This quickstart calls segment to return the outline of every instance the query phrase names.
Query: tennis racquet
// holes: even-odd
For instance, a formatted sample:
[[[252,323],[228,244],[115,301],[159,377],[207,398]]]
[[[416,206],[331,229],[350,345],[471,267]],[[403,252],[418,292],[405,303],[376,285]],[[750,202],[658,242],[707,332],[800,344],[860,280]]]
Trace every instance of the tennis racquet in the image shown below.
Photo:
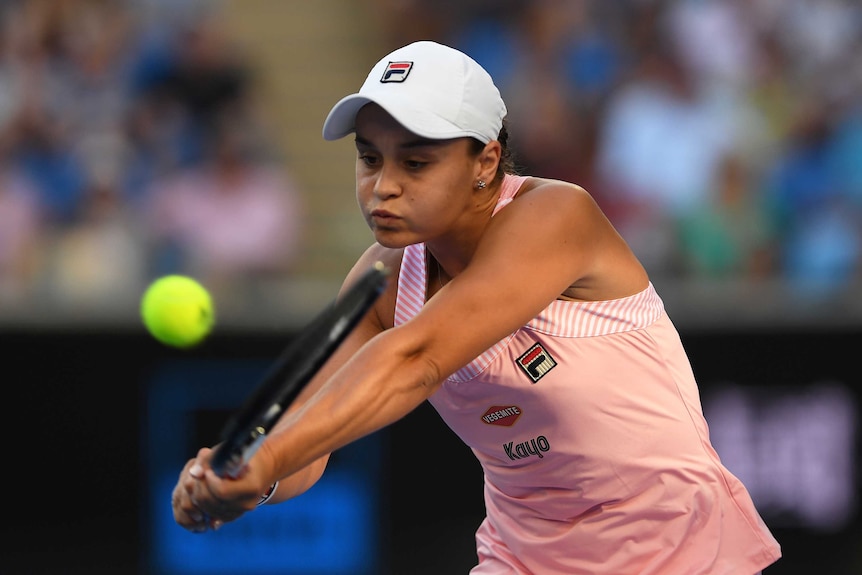
[[[236,477],[260,446],[273,426],[302,390],[339,346],[385,289],[389,270],[380,262],[376,262],[351,288],[314,318],[287,347],[242,406],[228,421],[222,432],[222,441],[215,449],[211,463],[213,470],[221,477]]]

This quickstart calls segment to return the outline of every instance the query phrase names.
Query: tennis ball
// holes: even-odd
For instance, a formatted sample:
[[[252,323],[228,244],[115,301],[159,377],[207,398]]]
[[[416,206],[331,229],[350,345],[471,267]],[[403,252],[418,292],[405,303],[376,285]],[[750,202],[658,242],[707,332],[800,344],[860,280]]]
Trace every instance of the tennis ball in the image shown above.
[[[164,344],[180,348],[189,348],[201,342],[211,332],[215,319],[212,298],[207,290],[193,278],[180,275],[167,275],[156,280],[148,286],[142,297],[140,309],[144,325],[153,337]]]

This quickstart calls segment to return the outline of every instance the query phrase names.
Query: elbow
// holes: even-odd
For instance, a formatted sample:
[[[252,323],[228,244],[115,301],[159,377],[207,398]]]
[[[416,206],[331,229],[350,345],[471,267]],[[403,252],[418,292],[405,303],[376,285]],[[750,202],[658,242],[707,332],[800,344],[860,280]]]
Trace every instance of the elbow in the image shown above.
[[[414,338],[412,331],[405,331],[403,327],[397,327],[381,335],[373,345],[381,346],[377,350],[387,350],[384,354],[387,359],[382,363],[388,363],[387,374],[383,378],[398,381],[395,387],[412,396],[419,396],[420,401],[424,400],[434,394],[443,382],[445,375],[439,360],[438,354],[434,352],[428,342]]]
[[[424,357],[422,363],[422,367],[419,371],[420,376],[418,380],[418,386],[423,392],[424,398],[427,399],[437,391],[445,378],[439,365],[432,357]]]

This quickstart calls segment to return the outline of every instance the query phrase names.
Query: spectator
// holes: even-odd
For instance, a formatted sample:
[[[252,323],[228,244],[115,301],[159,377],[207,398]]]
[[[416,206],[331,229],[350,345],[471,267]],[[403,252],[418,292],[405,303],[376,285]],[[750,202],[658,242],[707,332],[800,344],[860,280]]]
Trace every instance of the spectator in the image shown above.
[[[46,232],[37,189],[29,180],[2,159],[3,152],[0,146],[0,305],[17,301],[28,293],[38,278],[42,243]]]
[[[858,272],[862,251],[862,236],[859,213],[849,192],[847,182],[841,180],[835,168],[835,118],[820,98],[812,102],[795,127],[789,145],[778,161],[768,180],[770,193],[780,213],[783,239],[782,270],[793,287],[808,291],[813,290],[830,292],[847,284]]]
[[[48,280],[46,290],[53,300],[71,306],[93,306],[103,311],[136,304],[140,287],[146,283],[146,256],[139,223],[124,200],[120,183],[120,171],[106,162],[89,179],[80,214],[76,221],[56,234],[51,243],[44,273]]]
[[[610,216],[622,218],[615,223],[653,273],[667,273],[677,270],[675,248],[671,232],[675,219],[702,207],[721,158],[729,152],[733,144],[732,121],[722,103],[716,103],[696,84],[673,52],[659,46],[655,46],[641,63],[637,75],[617,91],[608,104],[600,134],[596,170],[603,197],[614,204]]]
[[[56,15],[46,3],[26,3],[7,7],[4,13],[4,38],[3,61],[5,122],[2,127],[8,157],[37,187],[44,214],[54,225],[69,224],[77,215],[85,185],[83,167],[72,152],[66,124],[67,107],[65,73],[67,69],[63,60],[57,28],[53,25]]]
[[[775,253],[777,245],[777,232],[773,216],[752,175],[750,167],[737,155],[728,155],[721,163],[715,189],[709,196],[709,200],[697,209],[679,219],[679,242],[684,264],[683,271],[695,278],[718,279],[736,278],[758,281],[771,276],[775,271]]]
[[[216,288],[232,289],[244,281],[289,272],[297,254],[302,236],[303,207],[297,185],[278,167],[268,164],[252,144],[247,126],[229,119],[217,124],[210,152],[204,164],[183,169],[154,183],[150,191],[147,222],[155,247],[155,269],[156,273],[183,272],[192,274]]]
[[[217,121],[226,114],[243,115],[247,112],[245,108],[249,101],[250,73],[243,58],[230,40],[218,13],[209,13],[205,17],[192,21],[180,31],[172,57],[162,75],[152,79],[149,91],[155,91],[168,101],[181,116],[178,120],[182,123],[180,161],[186,165],[201,161],[205,153],[206,143],[211,136]]]

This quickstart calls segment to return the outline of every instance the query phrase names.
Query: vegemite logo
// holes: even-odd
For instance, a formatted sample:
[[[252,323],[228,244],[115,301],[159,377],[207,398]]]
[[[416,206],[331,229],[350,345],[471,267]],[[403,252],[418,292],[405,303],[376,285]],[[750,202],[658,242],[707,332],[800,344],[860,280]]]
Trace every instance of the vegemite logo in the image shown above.
[[[503,426],[508,427],[512,426],[522,413],[521,408],[514,406],[493,406],[489,408],[481,418],[483,422],[490,425]]]
[[[558,364],[546,351],[541,344],[536,343],[525,353],[517,359],[517,363],[522,369],[531,379],[534,384],[554,367]]]
[[[409,61],[399,61],[397,62],[389,62],[385,69],[380,81],[383,83],[394,82],[403,82],[407,77],[412,69],[413,62]]]

